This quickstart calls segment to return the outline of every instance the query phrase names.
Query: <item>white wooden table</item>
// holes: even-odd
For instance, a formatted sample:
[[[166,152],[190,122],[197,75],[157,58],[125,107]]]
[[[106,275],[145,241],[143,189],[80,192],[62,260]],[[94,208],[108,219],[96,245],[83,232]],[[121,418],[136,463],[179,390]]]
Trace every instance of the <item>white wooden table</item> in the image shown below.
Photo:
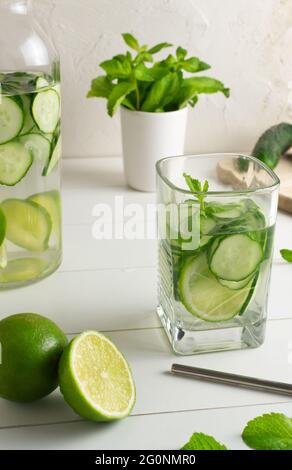
[[[106,425],[87,422],[81,419],[64,403],[59,391],[34,404],[20,405],[0,400],[0,449],[177,449],[186,442],[193,432],[200,431],[213,435],[230,448],[237,449],[246,448],[239,435],[247,421],[256,415],[273,411],[282,412],[292,417],[292,400],[283,396],[239,389],[174,377],[168,374],[172,362],[176,362],[282,381],[292,381],[292,266],[284,263],[279,256],[279,248],[292,246],[292,217],[279,213],[269,307],[269,318],[265,343],[260,349],[219,353],[188,357],[175,357],[171,351],[165,335],[156,317],[156,242],[152,240],[95,240],[92,236],[92,207],[98,203],[113,203],[115,195],[123,195],[126,203],[155,203],[155,195],[136,192],[126,187],[123,179],[121,160],[116,158],[67,160],[64,164],[63,193],[64,221],[64,261],[58,272],[40,283],[21,289],[1,293],[1,318],[11,314],[25,311],[43,314],[58,323],[68,335],[76,334],[86,329],[96,329],[107,333],[126,355],[132,367],[137,387],[137,402],[132,416],[121,422]]]

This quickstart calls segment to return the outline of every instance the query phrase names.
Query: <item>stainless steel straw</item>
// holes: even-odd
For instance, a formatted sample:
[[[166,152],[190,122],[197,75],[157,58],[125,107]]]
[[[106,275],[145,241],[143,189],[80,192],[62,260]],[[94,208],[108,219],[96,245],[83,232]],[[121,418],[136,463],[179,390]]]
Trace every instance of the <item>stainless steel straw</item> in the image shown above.
[[[188,366],[177,364],[173,364],[171,370],[173,374],[192,378],[205,381],[247,388],[255,390],[281,394],[292,396],[292,385],[290,384],[266,380],[234,374]]]

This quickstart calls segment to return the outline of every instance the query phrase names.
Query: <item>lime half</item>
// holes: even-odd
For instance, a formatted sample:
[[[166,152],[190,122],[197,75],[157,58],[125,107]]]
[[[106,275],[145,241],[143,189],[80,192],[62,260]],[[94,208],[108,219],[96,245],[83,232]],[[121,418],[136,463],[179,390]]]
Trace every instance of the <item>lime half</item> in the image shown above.
[[[135,402],[135,386],[130,368],[126,360],[114,344],[105,336],[95,331],[87,331],[74,338],[65,350],[61,358],[59,369],[59,381],[61,391],[67,403],[81,416],[94,421],[110,421],[124,418],[130,414]]]

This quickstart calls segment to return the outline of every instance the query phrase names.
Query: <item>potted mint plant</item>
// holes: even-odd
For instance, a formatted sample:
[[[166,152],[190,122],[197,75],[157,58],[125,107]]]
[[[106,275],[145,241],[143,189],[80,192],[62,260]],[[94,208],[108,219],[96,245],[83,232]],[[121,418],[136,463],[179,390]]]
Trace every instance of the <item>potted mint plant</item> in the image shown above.
[[[107,99],[107,106],[108,114],[112,117],[121,106],[121,115],[123,150],[125,174],[128,184],[133,188],[144,191],[155,191],[155,162],[163,157],[183,154],[187,119],[188,105],[194,108],[200,94],[221,92],[228,98],[229,91],[220,80],[204,76],[193,76],[193,74],[207,70],[210,66],[196,57],[188,57],[186,50],[181,47],[177,47],[175,55],[170,54],[163,60],[154,62],[154,55],[166,48],[172,47],[170,43],[164,42],[150,48],[146,45],[141,45],[129,32],[122,35],[125,42],[131,50],[105,61],[100,64],[105,74],[97,77],[92,82],[88,97],[99,97]]]

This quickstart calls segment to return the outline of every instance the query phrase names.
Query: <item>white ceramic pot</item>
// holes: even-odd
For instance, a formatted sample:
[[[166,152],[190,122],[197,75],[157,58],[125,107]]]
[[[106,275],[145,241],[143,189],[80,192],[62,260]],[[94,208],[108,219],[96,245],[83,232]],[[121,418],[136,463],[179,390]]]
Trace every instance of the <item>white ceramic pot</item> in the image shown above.
[[[134,111],[121,107],[121,119],[123,151],[125,176],[128,184],[133,188],[142,191],[154,192],[156,188],[156,182],[155,165],[157,161],[164,157],[182,155],[184,151],[185,138],[188,108],[172,112],[158,113],[153,113]]]

